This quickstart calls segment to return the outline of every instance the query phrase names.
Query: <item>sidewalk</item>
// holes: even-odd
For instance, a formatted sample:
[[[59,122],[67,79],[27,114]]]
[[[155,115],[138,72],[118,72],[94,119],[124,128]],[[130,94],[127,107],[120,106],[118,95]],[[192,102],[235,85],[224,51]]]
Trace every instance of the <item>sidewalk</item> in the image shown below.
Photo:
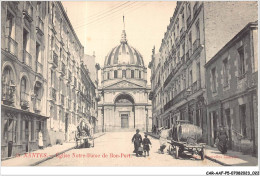
[[[258,163],[258,159],[255,157],[249,155],[245,155],[240,152],[238,152],[230,150],[225,154],[221,154],[221,152],[216,148],[211,147],[206,145],[206,155],[205,157],[210,160],[225,166],[257,166]],[[149,135],[154,138],[159,139],[159,135],[153,134],[150,132],[147,133],[147,135]]]
[[[74,148],[75,146],[75,142],[67,142],[69,143],[65,143],[62,145],[56,145],[49,147],[47,147],[42,150],[38,150],[18,156],[2,161],[1,160],[1,165],[4,166],[34,166],[45,161],[50,159],[56,156],[56,155],[64,153]],[[106,133],[96,133],[95,135],[94,133],[94,138],[97,138],[105,134]]]

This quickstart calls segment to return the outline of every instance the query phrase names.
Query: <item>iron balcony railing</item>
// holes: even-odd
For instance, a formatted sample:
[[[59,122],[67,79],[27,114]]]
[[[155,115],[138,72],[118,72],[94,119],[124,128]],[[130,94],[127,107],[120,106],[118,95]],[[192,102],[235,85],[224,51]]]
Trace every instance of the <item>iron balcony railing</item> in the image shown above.
[[[13,39],[9,36],[6,36],[6,50],[13,55],[17,57],[18,55],[18,43]]]
[[[30,67],[32,67],[32,55],[31,57],[30,53],[28,53],[24,48],[23,53],[23,63]]]
[[[30,22],[34,21],[33,20],[33,9],[30,3],[31,2],[25,2],[24,5],[23,14],[24,18],[25,18]]]
[[[174,105],[182,100],[186,97],[186,89],[185,89],[179,93],[175,96],[167,103],[164,105],[164,111],[168,110],[170,108]]]

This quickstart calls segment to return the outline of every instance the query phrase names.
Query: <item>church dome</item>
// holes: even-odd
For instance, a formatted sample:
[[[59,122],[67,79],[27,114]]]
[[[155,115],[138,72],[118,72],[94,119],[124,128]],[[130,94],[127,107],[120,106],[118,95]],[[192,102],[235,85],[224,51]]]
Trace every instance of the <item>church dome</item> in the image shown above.
[[[126,36],[125,30],[123,30],[121,38],[120,45],[117,46],[113,48],[112,49],[108,54],[106,57],[104,65],[104,67],[120,65],[131,65],[140,66],[144,66],[144,63],[143,58],[139,51],[138,51],[133,47],[129,45],[127,41]]]

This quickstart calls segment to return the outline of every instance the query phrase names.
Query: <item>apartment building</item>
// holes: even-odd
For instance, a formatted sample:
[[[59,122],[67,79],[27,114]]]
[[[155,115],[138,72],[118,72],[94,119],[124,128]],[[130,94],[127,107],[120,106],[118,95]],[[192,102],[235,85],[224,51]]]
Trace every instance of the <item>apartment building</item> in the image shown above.
[[[1,150],[2,158],[13,156],[19,153],[24,153],[38,149],[38,135],[41,130],[43,134],[43,142],[45,147],[66,141],[74,140],[76,127],[78,120],[84,117],[83,107],[93,106],[92,102],[82,101],[84,95],[83,91],[95,92],[95,86],[85,82],[85,77],[88,77],[88,72],[82,73],[82,60],[84,56],[84,49],[77,36],[61,3],[57,1],[53,2],[44,2],[40,1],[6,2],[1,2],[1,51],[2,83],[2,99],[1,104],[2,110],[1,114],[2,134],[2,148]],[[91,93],[93,99],[95,99],[95,94]]]
[[[249,22],[257,20],[257,2],[230,2],[182,1],[177,3],[176,8],[168,26],[161,44],[158,55],[159,59],[158,65],[153,58],[150,64],[152,71],[151,81],[152,83],[152,90],[151,95],[156,95],[157,89],[161,89],[159,99],[154,96],[150,97],[153,102],[158,101],[157,105],[162,104],[159,112],[155,113],[157,107],[153,109],[153,114],[156,114],[155,121],[159,121],[160,126],[167,126],[169,129],[176,120],[187,120],[203,129],[203,139],[207,142],[206,124],[207,114],[206,109],[207,101],[205,80],[207,79],[204,66],[208,60],[214,56],[218,50],[222,47],[244,26]],[[154,51],[152,58],[157,55]]]
[[[229,137],[229,148],[234,150],[256,155],[257,154],[258,134],[258,126],[257,95],[258,55],[257,48],[258,50],[258,25],[256,21],[247,25],[233,38],[205,65],[207,78],[206,81],[206,89],[208,100],[208,119],[207,123],[208,139],[210,145],[214,145],[217,135],[217,130],[218,126],[225,126]]]

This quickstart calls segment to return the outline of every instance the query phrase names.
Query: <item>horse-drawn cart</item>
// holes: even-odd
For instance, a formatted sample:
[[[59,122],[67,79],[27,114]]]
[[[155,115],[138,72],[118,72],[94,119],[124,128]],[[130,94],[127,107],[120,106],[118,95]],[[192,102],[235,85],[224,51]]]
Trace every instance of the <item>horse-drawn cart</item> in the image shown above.
[[[75,138],[76,144],[76,148],[85,148],[94,147],[94,141],[93,128],[90,123],[89,123],[87,119],[82,118],[79,123],[78,122],[77,129]]]
[[[179,155],[186,151],[187,152],[191,153],[192,155],[196,154],[200,156],[203,161],[205,157],[205,143],[199,143],[200,140],[201,142],[202,136],[202,129],[199,127],[189,123],[188,121],[180,120],[176,122],[178,123],[172,130],[172,140],[170,140],[169,145],[170,143],[168,151],[171,154],[175,153],[175,157],[179,159]]]

